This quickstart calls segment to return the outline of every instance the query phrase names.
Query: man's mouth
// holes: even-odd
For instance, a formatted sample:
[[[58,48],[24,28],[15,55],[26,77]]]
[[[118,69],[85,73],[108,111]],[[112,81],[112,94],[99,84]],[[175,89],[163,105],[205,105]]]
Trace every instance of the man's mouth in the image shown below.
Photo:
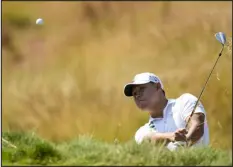
[[[148,100],[145,99],[139,99],[139,102],[144,102]]]
[[[148,104],[147,105],[147,100],[139,100],[139,104],[140,108],[146,108]]]

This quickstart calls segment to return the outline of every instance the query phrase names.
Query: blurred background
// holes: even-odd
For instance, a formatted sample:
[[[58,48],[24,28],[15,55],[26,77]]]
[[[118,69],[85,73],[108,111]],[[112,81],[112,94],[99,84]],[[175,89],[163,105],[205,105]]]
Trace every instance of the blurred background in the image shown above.
[[[34,131],[44,138],[57,142],[67,140],[83,134],[89,134],[96,138],[109,142],[116,140],[123,142],[133,139],[137,129],[148,121],[148,113],[139,111],[134,104],[133,100],[124,96],[123,91],[124,84],[132,80],[135,74],[142,72],[152,72],[159,76],[163,82],[165,89],[168,98],[176,98],[187,92],[198,96],[213,65],[222,47],[213,35],[220,31],[225,32],[228,42],[225,50],[210,80],[201,100],[205,107],[210,130],[211,143],[214,147],[227,148],[232,148],[232,54],[231,50],[232,32],[232,2],[8,2],[4,1],[2,5],[2,107],[2,119],[3,131]],[[44,25],[35,24],[36,18],[44,18]]]

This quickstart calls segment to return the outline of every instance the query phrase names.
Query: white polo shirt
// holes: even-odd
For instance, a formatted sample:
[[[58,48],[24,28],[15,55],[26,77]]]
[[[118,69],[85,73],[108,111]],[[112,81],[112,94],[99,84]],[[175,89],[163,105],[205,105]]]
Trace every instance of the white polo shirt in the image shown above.
[[[150,118],[148,123],[138,129],[135,135],[135,139],[138,144],[140,144],[147,135],[158,132],[160,133],[173,132],[180,128],[185,128],[186,122],[185,124],[185,119],[190,115],[194,107],[197,100],[197,98],[191,94],[187,93],[185,93],[178,98],[176,99],[168,99],[168,102],[166,106],[163,111],[163,118]],[[196,107],[195,113],[203,113],[205,114],[204,133],[204,134],[195,145],[195,146],[202,145],[208,145],[209,143],[209,132],[206,117],[206,113],[203,106],[201,104]]]

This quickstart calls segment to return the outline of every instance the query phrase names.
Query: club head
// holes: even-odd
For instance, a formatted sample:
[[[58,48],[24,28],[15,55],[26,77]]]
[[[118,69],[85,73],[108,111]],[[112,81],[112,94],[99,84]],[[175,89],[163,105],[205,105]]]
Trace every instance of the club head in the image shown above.
[[[224,33],[223,32],[219,32],[215,34],[216,39],[223,45],[226,43],[226,37]]]

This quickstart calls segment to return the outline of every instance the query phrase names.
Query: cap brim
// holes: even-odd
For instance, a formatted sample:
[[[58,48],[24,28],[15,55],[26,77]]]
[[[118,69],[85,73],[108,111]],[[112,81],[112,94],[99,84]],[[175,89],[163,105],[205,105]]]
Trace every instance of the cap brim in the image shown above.
[[[126,84],[124,88],[124,92],[125,96],[129,97],[132,96],[133,96],[132,93],[133,86],[137,85],[141,85],[144,84],[149,83],[149,81],[146,81],[142,82],[136,82],[138,83],[135,82]]]

